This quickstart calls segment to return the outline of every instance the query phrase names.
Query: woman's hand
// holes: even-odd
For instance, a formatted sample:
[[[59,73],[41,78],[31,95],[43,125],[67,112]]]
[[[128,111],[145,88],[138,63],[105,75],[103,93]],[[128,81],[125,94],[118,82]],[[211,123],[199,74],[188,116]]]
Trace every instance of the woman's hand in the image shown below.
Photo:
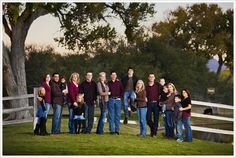
[[[37,97],[38,101],[42,102],[41,101],[44,99],[41,97]]]
[[[78,106],[77,102],[74,102],[73,105],[77,107]]]
[[[183,108],[181,107],[180,106],[179,111],[183,111]]]

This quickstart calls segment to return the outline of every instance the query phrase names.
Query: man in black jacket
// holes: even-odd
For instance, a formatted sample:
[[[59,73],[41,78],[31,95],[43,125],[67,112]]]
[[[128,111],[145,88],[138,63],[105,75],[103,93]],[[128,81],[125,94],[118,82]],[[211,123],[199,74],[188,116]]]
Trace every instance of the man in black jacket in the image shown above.
[[[123,97],[124,101],[124,116],[125,114],[124,122],[122,123],[127,124],[128,122],[129,112],[131,111],[130,107],[132,108],[133,112],[134,110],[135,93],[135,87],[138,80],[138,79],[134,74],[134,69],[130,67],[128,69],[128,74],[122,78],[121,82],[122,82],[123,87],[124,91],[124,96],[123,94],[124,98]],[[130,98],[130,105],[129,107],[128,101]]]
[[[93,76],[93,75],[92,71],[87,71],[86,76],[85,75],[86,80],[85,81],[81,83],[80,88],[80,93],[84,94],[85,108],[86,123],[86,127],[81,127],[83,128],[82,131],[83,133],[87,133],[90,134],[93,127],[94,119],[94,104],[97,98],[97,84],[92,80]]]
[[[53,76],[53,82],[52,80],[50,87],[51,85],[51,95],[53,111],[52,124],[52,134],[58,134],[60,133],[61,123],[62,112],[63,102],[63,94],[60,88],[59,81],[59,75],[58,73],[54,73]]]

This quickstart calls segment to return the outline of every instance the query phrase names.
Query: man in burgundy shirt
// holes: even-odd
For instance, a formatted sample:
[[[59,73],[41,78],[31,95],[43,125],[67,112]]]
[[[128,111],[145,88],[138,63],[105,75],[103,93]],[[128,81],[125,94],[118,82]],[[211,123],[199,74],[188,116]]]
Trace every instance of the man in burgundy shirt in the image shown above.
[[[148,84],[146,86],[146,93],[148,101],[147,118],[147,124],[149,125],[151,133],[151,137],[152,137],[156,136],[158,128],[159,114],[159,102],[160,88],[160,84],[157,82],[155,82],[155,75],[152,73],[150,73],[148,77]],[[154,117],[154,120],[151,119]]]
[[[109,89],[111,93],[110,97],[109,98],[108,108],[109,118],[109,128],[110,134],[115,134],[119,135],[120,131],[120,125],[121,107],[121,98],[123,94],[123,87],[121,82],[117,79],[117,75],[115,71],[112,71],[111,74],[111,81],[108,82]],[[114,125],[115,123],[115,127],[114,129]]]

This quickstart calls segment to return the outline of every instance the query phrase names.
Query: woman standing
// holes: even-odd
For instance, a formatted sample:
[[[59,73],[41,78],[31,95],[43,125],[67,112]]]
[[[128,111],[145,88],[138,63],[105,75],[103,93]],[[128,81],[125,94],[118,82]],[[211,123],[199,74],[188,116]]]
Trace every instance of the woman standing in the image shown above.
[[[138,136],[145,137],[146,135],[147,130],[146,126],[146,122],[147,106],[147,100],[145,88],[144,82],[142,80],[138,80],[135,88],[136,88],[135,92],[136,94],[137,108],[137,112],[139,120],[140,128],[140,135]]]
[[[175,101],[176,89],[173,83],[168,83],[167,87],[168,89],[168,96],[167,94],[168,99],[166,101],[159,103],[162,105],[166,104],[165,116],[164,120],[165,124],[166,137],[169,139],[174,138],[174,122],[173,118],[174,114],[174,105]]]
[[[49,112],[51,105],[51,87],[49,83],[51,79],[50,74],[46,74],[43,79],[43,82],[41,86],[45,89],[45,101],[46,115],[46,119]]]
[[[181,102],[182,106],[179,110],[182,111],[182,122],[183,122],[186,134],[186,136],[185,141],[188,142],[192,142],[192,132],[190,124],[191,110],[191,100],[189,91],[187,89],[183,89],[182,92],[182,98],[183,98]]]
[[[104,124],[106,116],[106,111],[108,103],[110,92],[109,93],[109,88],[106,82],[106,73],[104,72],[100,72],[99,75],[99,82],[97,84],[97,88],[99,95],[99,105],[101,113],[98,123],[97,129],[96,133],[99,134],[103,134],[104,132]]]
[[[79,74],[75,72],[73,73],[72,73],[69,80],[68,89],[69,90],[68,95],[69,98],[68,103],[69,119],[68,127],[69,129],[69,133],[74,134],[75,134],[76,131],[75,130],[73,116],[73,105],[76,106],[77,106],[77,96],[79,92],[79,83],[80,79],[79,78]]]

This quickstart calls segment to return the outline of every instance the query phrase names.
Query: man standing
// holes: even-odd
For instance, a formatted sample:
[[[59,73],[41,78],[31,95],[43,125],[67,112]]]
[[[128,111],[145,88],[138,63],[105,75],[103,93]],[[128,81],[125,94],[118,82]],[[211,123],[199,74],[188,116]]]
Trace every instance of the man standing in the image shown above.
[[[58,73],[54,73],[53,76],[53,81],[51,83],[51,95],[53,111],[52,124],[52,134],[60,134],[61,124],[62,111],[63,103],[63,94],[60,88],[59,81],[59,75]]]
[[[138,78],[134,75],[134,71],[133,68],[129,67],[128,70],[128,74],[124,77],[123,77],[121,81],[124,89],[124,112],[125,118],[123,123],[126,124],[128,123],[128,119],[129,115],[130,107],[128,103],[129,99],[130,99],[130,104],[133,108],[134,106],[135,96],[135,92],[134,92],[136,84],[138,80]]]
[[[86,123],[86,127],[83,127],[83,128],[82,132],[90,134],[93,127],[94,119],[94,104],[97,98],[97,87],[96,83],[92,80],[93,76],[93,75],[92,71],[87,71],[85,76],[86,80],[85,81],[81,83],[80,89],[80,93],[82,93],[84,94],[85,108]]]
[[[148,84],[146,86],[146,93],[148,101],[147,118],[147,124],[149,125],[151,133],[150,136],[152,137],[156,136],[158,128],[159,114],[159,98],[161,85],[157,82],[155,82],[155,75],[152,73],[150,73],[148,77]],[[154,120],[152,119],[154,116]]]
[[[121,99],[123,91],[123,88],[121,82],[117,79],[117,75],[115,71],[112,71],[111,74],[111,81],[108,82],[109,89],[111,93],[109,99],[108,107],[109,119],[109,128],[110,134],[115,134],[119,135],[120,131],[120,125],[121,107]],[[114,129],[114,125],[115,123],[115,127]]]

